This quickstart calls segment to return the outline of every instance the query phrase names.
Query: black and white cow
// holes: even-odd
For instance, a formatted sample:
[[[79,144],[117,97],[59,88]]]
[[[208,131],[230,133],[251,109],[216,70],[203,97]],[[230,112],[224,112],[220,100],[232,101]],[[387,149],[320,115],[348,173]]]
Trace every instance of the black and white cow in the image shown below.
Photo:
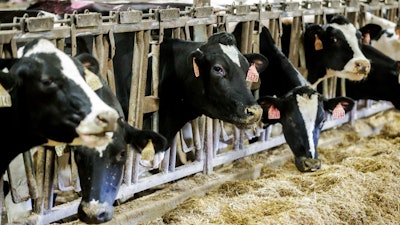
[[[37,39],[24,45],[22,57],[15,62],[8,72],[0,72],[0,82],[10,96],[9,101],[6,97],[2,97],[2,106],[0,110],[0,115],[2,127],[0,131],[0,142],[3,149],[0,167],[0,174],[4,174],[8,165],[18,154],[26,151],[35,146],[57,142],[70,143],[78,138],[76,143],[94,147],[103,146],[111,141],[110,135],[116,128],[118,113],[99,98],[83,79],[84,69],[81,63],[71,58],[54,46],[50,41],[43,39]],[[4,59],[0,59],[0,65],[5,68]]]
[[[384,28],[380,25],[370,23],[360,28],[360,30],[364,38],[365,44],[370,44],[370,45],[384,53],[391,58],[398,61],[400,60],[400,36],[399,38],[400,31],[396,25],[391,28]]]
[[[363,54],[371,61],[371,71],[366,79],[359,81],[352,81],[346,80],[345,86],[346,88],[346,96],[350,97],[356,100],[362,99],[383,100],[390,101],[396,109],[400,109],[400,81],[399,77],[400,71],[400,62],[392,59],[382,52],[369,45],[363,45]],[[338,84],[337,89],[339,94],[342,88]]]
[[[127,145],[129,144],[136,150],[140,152],[145,148],[150,140],[154,149],[154,157],[163,158],[164,150],[167,150],[167,143],[164,137],[150,130],[140,130],[131,126],[125,121],[120,103],[105,82],[98,76],[102,83],[101,87],[94,91],[105,102],[117,110],[121,117],[118,121],[118,126],[112,137],[112,141],[104,147],[94,149],[82,146],[72,148],[75,150],[75,159],[78,169],[80,179],[81,193],[82,198],[78,210],[78,215],[79,219],[87,223],[101,223],[106,222],[112,219],[114,210],[113,205],[121,184],[121,181],[126,158]],[[98,63],[91,55],[85,54],[76,56],[83,64],[89,66],[94,69],[93,73],[98,73]]]
[[[159,79],[160,77],[159,92],[159,133],[166,137],[170,145],[176,134],[185,124],[203,114],[212,118],[220,119],[233,124],[240,128],[245,128],[253,126],[261,119],[262,110],[247,87],[245,79],[251,63],[257,62],[257,70],[262,71],[268,63],[266,58],[259,54],[241,54],[236,47],[236,41],[233,35],[225,32],[221,32],[210,36],[207,42],[199,42],[165,38],[160,46]],[[128,34],[123,38],[115,38],[116,50],[114,60],[116,92],[125,112],[127,111],[129,102],[129,95],[132,66],[128,62],[132,61],[133,44]]]
[[[257,102],[263,107],[263,113],[262,122],[268,125],[281,122],[284,136],[295,157],[295,164],[299,171],[306,172],[315,171],[321,167],[321,162],[318,158],[318,153],[317,148],[319,136],[325,122],[327,113],[335,114],[339,112],[342,116],[353,108],[354,103],[351,99],[344,97],[340,97],[329,99],[325,99],[314,89],[310,85],[277,46],[269,31],[266,27],[262,27],[262,31],[259,35],[259,52],[265,56],[270,62],[268,67],[259,75],[261,82],[259,92],[260,97]],[[239,23],[233,32],[237,38],[239,44],[241,42],[241,23]]]
[[[361,51],[361,34],[349,20],[341,15],[332,17],[329,23],[324,25],[314,24],[307,24],[303,37],[304,51],[306,60],[307,78],[311,83],[320,82],[322,79],[335,76],[352,80],[362,80],[367,76],[370,70],[370,63]],[[288,49],[289,43],[287,36],[290,36],[291,24],[283,24],[284,30],[282,37],[282,49]],[[287,56],[287,51],[284,51]]]

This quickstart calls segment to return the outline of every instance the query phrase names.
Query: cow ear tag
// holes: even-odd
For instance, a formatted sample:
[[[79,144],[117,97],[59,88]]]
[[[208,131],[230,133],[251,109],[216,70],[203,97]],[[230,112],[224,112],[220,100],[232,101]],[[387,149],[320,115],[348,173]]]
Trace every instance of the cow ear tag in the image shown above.
[[[12,103],[10,94],[7,91],[0,83],[0,107],[11,107]]]
[[[144,160],[152,161],[154,158],[155,152],[153,144],[151,139],[150,139],[147,144],[143,149],[141,152],[141,159]]]
[[[254,82],[258,82],[259,76],[259,74],[254,63],[249,67],[248,73],[247,71],[246,81]]]
[[[88,85],[95,91],[103,87],[103,85],[98,76],[89,70],[85,68],[85,79]]]
[[[316,51],[323,49],[323,45],[321,40],[319,39],[317,34],[315,34],[315,41],[314,46],[315,50],[318,50]]]
[[[193,68],[195,76],[198,77],[200,76],[199,68],[196,62],[195,61],[195,57],[193,57]]]
[[[332,115],[333,120],[334,119],[339,119],[344,118],[345,114],[345,111],[343,107],[339,102],[333,110]]]
[[[279,109],[276,108],[272,105],[271,105],[268,110],[268,119],[280,119],[280,113]]]

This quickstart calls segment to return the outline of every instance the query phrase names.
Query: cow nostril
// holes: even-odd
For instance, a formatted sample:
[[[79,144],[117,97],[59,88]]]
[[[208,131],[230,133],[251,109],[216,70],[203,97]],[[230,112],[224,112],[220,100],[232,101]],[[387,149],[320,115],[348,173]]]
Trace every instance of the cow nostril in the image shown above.
[[[106,217],[106,214],[107,213],[103,212],[101,213],[97,216],[97,220],[100,221],[104,221]]]
[[[253,111],[248,108],[246,110],[246,114],[249,116],[254,116],[254,111]]]

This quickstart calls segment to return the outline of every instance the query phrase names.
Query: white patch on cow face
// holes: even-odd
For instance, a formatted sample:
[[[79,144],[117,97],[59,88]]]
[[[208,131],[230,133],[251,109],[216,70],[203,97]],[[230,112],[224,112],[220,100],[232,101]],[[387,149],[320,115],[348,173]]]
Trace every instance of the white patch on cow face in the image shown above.
[[[304,96],[298,95],[296,97],[299,109],[305,124],[310,148],[309,151],[311,152],[312,158],[315,158],[315,147],[313,137],[313,132],[315,124],[318,108],[318,94],[314,94],[309,97],[307,94],[302,95]]]
[[[239,52],[237,48],[235,46],[231,45],[228,46],[228,45],[219,44],[223,52],[236,64],[240,67]]]
[[[83,140],[84,145],[90,147],[101,146],[105,144],[101,141],[109,142],[109,138],[106,136],[104,140],[99,137],[96,139],[93,137],[88,138],[87,134],[91,135],[94,134],[99,134],[110,130],[105,130],[106,128],[105,124],[100,122],[98,118],[101,113],[101,118],[115,124],[110,126],[115,128],[116,120],[119,116],[115,109],[112,108],[104,103],[89,86],[81,75],[77,67],[72,58],[54,46],[53,43],[45,39],[40,39],[37,44],[25,52],[24,57],[28,57],[34,54],[41,53],[55,54],[61,63],[61,73],[77,84],[84,92],[91,102],[91,112],[84,118],[76,129],[77,133],[83,138],[84,134],[86,139],[100,141],[95,143],[87,143]],[[22,49],[20,49],[18,54],[22,54]]]
[[[358,40],[356,36],[355,37],[356,31],[356,29],[352,23],[341,25],[333,23],[329,25],[332,26],[332,27],[341,31],[345,37],[345,38],[353,51],[353,58],[361,58],[366,59],[366,58],[361,51],[360,47],[359,49]]]

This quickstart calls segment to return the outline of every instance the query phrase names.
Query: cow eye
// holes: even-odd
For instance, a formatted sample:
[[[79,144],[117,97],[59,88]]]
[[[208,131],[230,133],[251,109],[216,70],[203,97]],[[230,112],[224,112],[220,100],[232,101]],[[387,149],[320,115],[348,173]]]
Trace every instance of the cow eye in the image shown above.
[[[42,79],[41,82],[44,87],[48,88],[52,88],[56,86],[56,82],[55,84],[54,80],[48,78],[46,79]]]
[[[218,75],[223,76],[225,76],[225,70],[222,68],[223,67],[218,65],[213,67],[213,71]]]

